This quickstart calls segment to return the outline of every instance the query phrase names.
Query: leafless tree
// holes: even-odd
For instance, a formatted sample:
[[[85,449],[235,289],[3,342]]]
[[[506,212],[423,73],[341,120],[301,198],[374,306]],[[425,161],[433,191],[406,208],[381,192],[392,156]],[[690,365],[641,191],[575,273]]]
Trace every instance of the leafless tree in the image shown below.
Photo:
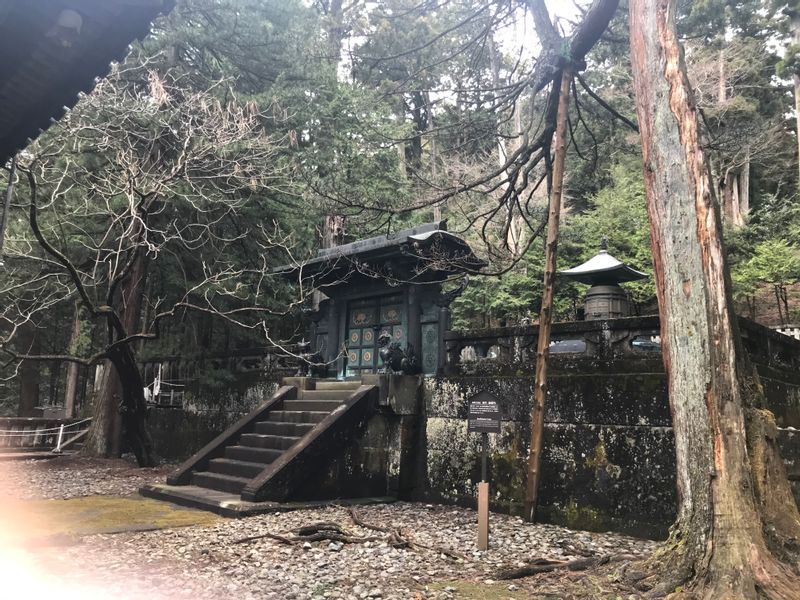
[[[145,425],[146,409],[142,378],[136,358],[136,341],[158,337],[164,322],[186,311],[199,311],[269,336],[268,316],[289,310],[305,300],[305,290],[292,303],[278,303],[269,270],[284,261],[298,244],[274,222],[267,222],[270,199],[293,195],[290,178],[278,164],[284,141],[279,122],[248,104],[238,103],[223,80],[209,90],[187,91],[168,72],[160,73],[143,66],[118,68],[53,129],[20,156],[19,170],[27,187],[24,199],[27,225],[12,224],[5,249],[7,265],[0,291],[0,347],[12,364],[21,361],[64,361],[85,365],[111,364],[95,398],[95,417],[86,447],[92,453],[106,455],[114,451],[115,432],[119,427],[140,465],[154,465],[156,458]],[[43,322],[41,317],[63,303],[78,301],[87,319],[105,328],[105,341],[91,354],[35,354],[12,342],[25,327]],[[145,282],[154,265],[170,274],[170,285],[157,294],[147,294]]]

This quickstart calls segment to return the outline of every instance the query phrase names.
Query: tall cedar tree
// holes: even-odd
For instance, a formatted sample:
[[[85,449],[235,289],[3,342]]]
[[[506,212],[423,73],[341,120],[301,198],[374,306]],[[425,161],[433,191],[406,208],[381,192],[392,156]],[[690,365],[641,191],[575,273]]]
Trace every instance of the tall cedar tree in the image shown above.
[[[639,126],[641,132],[653,254],[677,455],[678,517],[669,539],[653,561],[663,581],[655,591],[666,593],[685,582],[703,598],[800,598],[790,570],[780,559],[796,562],[800,520],[777,447],[777,429],[772,414],[765,409],[760,379],[744,353],[731,298],[730,283],[721,236],[719,206],[715,200],[704,153],[700,145],[695,105],[675,27],[676,0],[634,0],[630,7],[631,52]]]

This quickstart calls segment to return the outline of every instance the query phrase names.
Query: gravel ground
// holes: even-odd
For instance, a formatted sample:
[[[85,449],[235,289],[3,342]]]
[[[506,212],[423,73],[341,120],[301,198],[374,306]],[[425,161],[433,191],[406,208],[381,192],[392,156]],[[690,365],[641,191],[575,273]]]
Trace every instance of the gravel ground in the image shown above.
[[[551,574],[508,582],[494,581],[499,568],[518,566],[533,558],[568,559],[590,556],[631,554],[643,557],[652,551],[656,543],[618,535],[588,533],[547,525],[530,525],[515,517],[491,514],[491,549],[481,553],[475,546],[476,513],[471,510],[439,505],[400,502],[389,504],[357,507],[358,516],[367,523],[401,529],[403,536],[429,548],[400,549],[382,540],[347,544],[326,541],[289,545],[268,537],[237,544],[241,538],[269,533],[287,536],[293,528],[318,522],[336,522],[355,536],[385,536],[354,525],[346,508],[336,507],[264,515],[236,520],[222,520],[216,525],[144,532],[85,536],[72,545],[32,549],[32,558],[47,569],[60,585],[93,586],[104,591],[100,597],[126,598],[259,599],[389,599],[514,598],[637,597],[614,579],[613,571],[607,569],[591,574]],[[122,461],[89,461],[78,459],[17,463],[0,485],[0,497],[8,486],[17,491],[16,496],[62,498],[85,494],[128,494],[144,482],[161,481],[167,469],[141,471]],[[465,559],[453,559],[438,551],[444,548],[460,553]]]
[[[66,455],[55,459],[16,461],[5,461],[0,464],[0,497],[24,500],[29,499],[60,499],[91,495],[126,495],[135,493],[142,485],[150,483],[163,483],[166,476],[175,465],[165,465],[152,469],[143,469],[136,467],[134,463],[124,460],[94,459]]]

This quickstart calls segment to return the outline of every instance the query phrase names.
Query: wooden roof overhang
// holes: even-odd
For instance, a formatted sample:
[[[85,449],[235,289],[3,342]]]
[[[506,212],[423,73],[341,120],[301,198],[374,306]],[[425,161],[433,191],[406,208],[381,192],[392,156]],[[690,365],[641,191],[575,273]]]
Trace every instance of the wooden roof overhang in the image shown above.
[[[0,166],[77,103],[80,92],[89,92],[99,78],[108,74],[111,62],[124,59],[130,43],[147,35],[156,15],[170,11],[176,0],[0,0]]]
[[[428,224],[387,235],[378,236],[319,251],[317,257],[303,263],[279,267],[273,272],[287,278],[301,281],[313,287],[330,286],[361,279],[383,280],[391,285],[407,283],[435,283],[465,272],[476,272],[487,264],[475,255],[466,241],[446,230],[446,223],[428,223]]]

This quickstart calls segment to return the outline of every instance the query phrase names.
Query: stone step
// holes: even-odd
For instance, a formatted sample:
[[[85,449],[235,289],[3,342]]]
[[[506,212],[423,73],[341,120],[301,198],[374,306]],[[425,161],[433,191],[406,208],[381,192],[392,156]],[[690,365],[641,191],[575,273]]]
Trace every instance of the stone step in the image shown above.
[[[284,401],[282,408],[288,411],[320,411],[331,412],[342,404],[341,401],[334,399],[326,399],[322,400],[294,400]]]
[[[359,388],[362,382],[358,381],[318,380],[315,384],[315,390],[350,390],[354,391]]]
[[[200,487],[239,494],[251,479],[209,472],[196,472],[192,474],[192,484]]]
[[[208,471],[212,473],[251,479],[257,476],[265,467],[264,463],[242,461],[223,458],[218,458],[209,461]]]
[[[225,458],[241,461],[262,463],[267,465],[280,456],[283,451],[274,449],[258,448],[248,446],[234,445],[225,448]]]
[[[270,411],[268,415],[268,421],[274,422],[291,423],[319,423],[331,413],[324,411],[291,411],[278,410],[274,411]]]
[[[333,401],[331,400],[343,401],[349,398],[353,394],[353,390],[336,390],[319,389],[315,390],[300,390],[298,398],[300,400],[312,400]]]
[[[280,436],[301,437],[310,431],[317,423],[274,422],[272,421],[262,421],[256,423],[254,427],[255,433],[267,435]]]
[[[244,446],[275,449],[280,450],[285,450],[292,446],[296,441],[300,439],[299,436],[292,436],[272,435],[256,433],[248,433],[241,436],[239,442],[240,445]]]

